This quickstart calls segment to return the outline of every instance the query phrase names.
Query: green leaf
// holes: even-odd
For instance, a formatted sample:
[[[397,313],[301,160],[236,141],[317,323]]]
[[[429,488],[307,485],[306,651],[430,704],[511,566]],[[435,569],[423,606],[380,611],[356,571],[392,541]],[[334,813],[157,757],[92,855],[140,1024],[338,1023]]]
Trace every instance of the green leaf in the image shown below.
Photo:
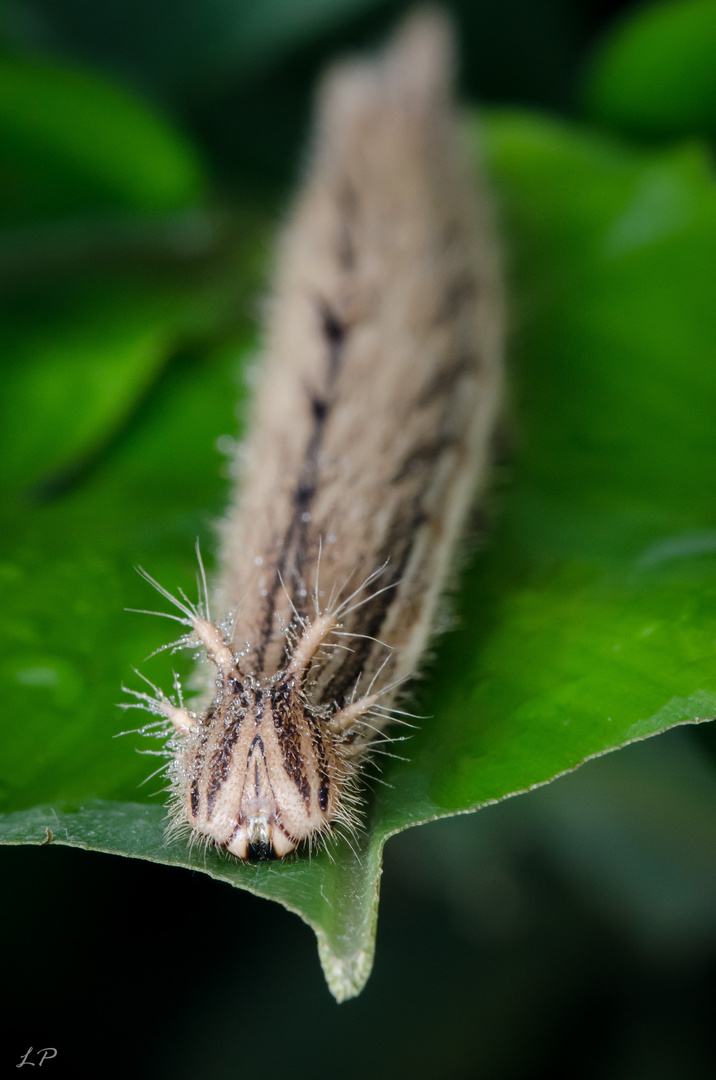
[[[664,3],[650,4],[631,13],[618,24],[596,54],[585,89],[584,99],[588,116],[630,134],[665,137],[691,135],[713,136],[716,131],[716,0],[670,0]]]
[[[0,225],[98,210],[168,212],[196,204],[204,186],[203,168],[191,146],[149,105],[101,77],[72,67],[5,58],[0,63]]]
[[[266,0],[259,4],[230,0],[159,0],[127,6],[126,0],[113,0],[101,6],[65,1],[59,10],[53,2],[32,5],[37,9],[27,19],[27,0],[14,0],[3,27],[4,3],[0,5],[0,50],[5,36],[8,48],[25,53],[53,47],[71,54],[92,57],[93,62],[127,74],[162,100],[192,95],[193,99],[212,97],[221,83],[231,86],[262,69],[353,22],[369,11],[380,6],[385,0]]]
[[[6,491],[31,487],[61,478],[99,449],[123,424],[165,362],[186,321],[187,291],[171,290],[154,282],[124,278],[93,281],[81,277],[65,282],[53,281],[51,285],[23,297],[13,294],[2,310],[3,395],[0,401],[0,481]],[[41,318],[31,316],[39,309]]]
[[[0,838],[7,843],[61,843],[189,866],[283,903],[314,927],[328,983],[341,1000],[360,991],[372,962],[382,850],[386,837],[411,825],[480,807],[547,781],[612,748],[716,713],[716,452],[713,282],[716,278],[716,199],[706,154],[693,147],[658,154],[633,152],[533,117],[503,115],[488,125],[488,154],[499,198],[513,289],[512,400],[516,452],[499,495],[487,544],[463,578],[455,602],[459,626],[443,638],[416,696],[419,730],[395,750],[408,760],[387,759],[366,811],[366,827],[353,850],[344,842],[316,856],[250,866],[163,842],[162,809],[151,793],[162,781],[136,787],[157,762],[131,753],[139,738],[111,739],[124,725],[113,707],[135,664],[158,685],[170,684],[173,665],[186,675],[189,659],[145,656],[168,639],[162,621],[120,610],[153,604],[130,565],[138,561],[169,588],[192,589],[194,536],[205,542],[227,496],[214,444],[217,436],[233,433],[237,354],[187,356],[164,372],[127,433],[68,496],[26,512],[10,509],[4,522],[2,696],[10,722],[2,728]]]

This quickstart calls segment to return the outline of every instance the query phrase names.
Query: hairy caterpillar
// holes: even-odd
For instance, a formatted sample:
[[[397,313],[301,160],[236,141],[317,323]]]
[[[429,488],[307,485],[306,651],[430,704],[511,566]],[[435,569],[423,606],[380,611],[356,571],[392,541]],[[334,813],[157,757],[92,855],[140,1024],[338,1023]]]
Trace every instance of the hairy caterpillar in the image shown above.
[[[409,18],[385,53],[373,60],[345,62],[329,72],[321,89],[311,167],[279,246],[277,272],[261,377],[241,458],[239,492],[221,531],[221,571],[215,601],[227,615],[219,624],[211,620],[206,583],[201,603],[175,598],[149,579],[178,608],[187,632],[181,644],[203,644],[213,672],[212,700],[204,712],[191,711],[177,698],[134,692],[135,703],[169,720],[175,731],[170,767],[173,821],[243,859],[285,855],[302,842],[319,840],[341,823],[350,830],[357,821],[359,767],[392,715],[397,688],[415,671],[426,646],[457,538],[472,500],[484,478],[501,388],[502,308],[499,268],[484,191],[477,193],[463,153],[451,99],[451,34],[442,15],[422,10]]]

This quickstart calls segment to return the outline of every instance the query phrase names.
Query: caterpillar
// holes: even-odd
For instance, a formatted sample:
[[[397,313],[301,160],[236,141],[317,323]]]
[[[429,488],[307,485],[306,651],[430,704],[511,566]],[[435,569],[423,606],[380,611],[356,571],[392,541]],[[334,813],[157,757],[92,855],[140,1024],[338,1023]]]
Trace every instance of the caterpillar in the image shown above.
[[[178,645],[202,645],[209,663],[208,707],[195,711],[184,705],[180,687],[173,696],[132,691],[135,705],[150,709],[171,729],[171,825],[245,860],[278,857],[360,825],[361,770],[396,715],[396,695],[420,665],[469,507],[484,484],[502,388],[503,304],[499,257],[485,183],[471,175],[452,98],[452,33],[442,13],[426,9],[412,13],[378,57],[343,61],[327,73],[320,88],[312,151],[304,183],[280,240],[260,377],[240,458],[237,494],[220,528],[220,570],[212,604],[227,615],[213,620],[205,575],[200,602],[173,596],[144,575],[178,610],[175,617],[187,630]]]

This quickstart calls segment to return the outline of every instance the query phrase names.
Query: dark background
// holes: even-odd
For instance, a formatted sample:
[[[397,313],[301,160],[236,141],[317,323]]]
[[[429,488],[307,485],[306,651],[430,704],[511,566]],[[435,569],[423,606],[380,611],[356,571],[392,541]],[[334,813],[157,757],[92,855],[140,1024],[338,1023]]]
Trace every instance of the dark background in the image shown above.
[[[164,1077],[333,1076],[484,1078],[491,1080],[540,1076],[621,1080],[698,1080],[716,1073],[713,1009],[716,984],[716,859],[705,863],[688,846],[696,825],[716,821],[709,734],[678,731],[591,765],[546,790],[461,819],[442,822],[393,838],[387,847],[375,970],[362,997],[338,1007],[325,989],[312,932],[283,909],[195,873],[51,846],[3,851],[3,1075],[9,1074],[29,1047],[57,1047],[58,1058],[43,1065],[48,1075]],[[7,48],[52,54],[104,71],[159,101],[202,148],[225,197],[246,189],[278,206],[296,171],[308,120],[312,84],[326,59],[342,49],[379,40],[407,5],[385,0],[330,19],[259,60],[225,31],[229,0],[39,0],[0,5],[0,38]],[[579,90],[584,64],[602,33],[629,4],[571,0],[468,0],[454,5],[464,55],[463,96],[579,116]],[[686,812],[680,791],[704,790]]]

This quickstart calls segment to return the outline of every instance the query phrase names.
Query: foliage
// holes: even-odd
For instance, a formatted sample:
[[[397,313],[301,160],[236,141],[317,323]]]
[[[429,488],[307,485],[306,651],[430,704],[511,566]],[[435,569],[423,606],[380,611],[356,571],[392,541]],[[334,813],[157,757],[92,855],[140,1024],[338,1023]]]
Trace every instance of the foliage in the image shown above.
[[[467,138],[484,141],[504,229],[512,298],[512,458],[497,478],[489,536],[465,572],[454,600],[456,627],[443,636],[414,700],[420,727],[374,783],[360,843],[276,864],[248,866],[165,842],[156,781],[140,787],[154,760],[134,755],[131,735],[112,741],[123,725],[115,704],[135,665],[157,684],[170,685],[172,663],[187,673],[190,658],[145,657],[166,640],[161,622],[121,611],[148,606],[145,587],[131,569],[138,562],[170,588],[192,589],[194,538],[211,551],[211,524],[227,499],[217,439],[235,435],[234,400],[243,393],[240,372],[256,346],[246,311],[258,286],[257,253],[267,241],[263,204],[243,196],[224,225],[232,244],[217,240],[218,215],[201,155],[155,110],[93,74],[12,60],[0,73],[14,89],[0,118],[6,229],[0,468],[7,497],[3,525],[3,702],[0,838],[5,844],[55,842],[191,867],[287,905],[315,929],[328,982],[339,999],[358,993],[371,968],[383,844],[396,831],[442,816],[463,813],[543,783],[608,750],[716,712],[714,597],[716,455],[713,281],[716,277],[716,199],[707,152],[694,141],[637,149],[583,127],[523,113],[494,112],[481,132],[471,120]],[[649,50],[633,33],[610,68],[606,60],[587,94],[595,116],[622,124],[616,102]],[[657,131],[692,131],[693,103]]]

